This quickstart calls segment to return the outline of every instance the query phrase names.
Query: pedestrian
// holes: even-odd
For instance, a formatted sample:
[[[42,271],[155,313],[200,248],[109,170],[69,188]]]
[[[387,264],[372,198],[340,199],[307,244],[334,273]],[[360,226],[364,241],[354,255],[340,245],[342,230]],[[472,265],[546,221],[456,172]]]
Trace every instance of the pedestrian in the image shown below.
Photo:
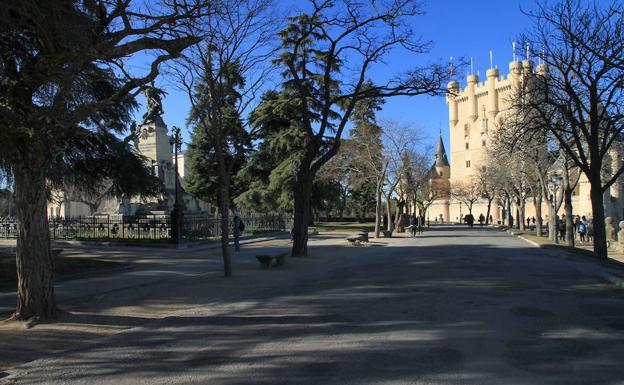
[[[565,240],[566,226],[566,218],[565,214],[561,214],[561,219],[559,223],[559,235],[560,240]]]
[[[577,216],[574,216],[573,219],[573,224],[572,228],[573,232],[573,238],[576,239],[576,235],[578,228],[579,220],[581,219]]]
[[[531,219],[532,225],[535,225],[536,223],[536,218],[533,216]]]
[[[491,214],[489,216],[489,224],[492,224],[493,222],[493,218]]]
[[[483,225],[485,221],[485,216],[481,213],[478,220],[481,227],[482,225],[483,227]]]
[[[590,218],[587,223],[587,232],[586,234],[587,238],[587,242],[589,243],[593,242],[594,227],[593,223],[593,219]]]
[[[243,231],[244,231],[245,227],[244,223],[238,215],[234,215],[233,226],[233,230],[234,242],[235,252],[239,252],[240,250],[240,236]]]
[[[425,225],[425,219],[423,215],[419,215],[418,218],[418,233],[421,234],[423,233],[424,223]]]
[[[587,230],[587,228],[585,216],[584,216],[579,220],[577,222],[577,230],[579,235],[580,243],[584,243],[585,241],[585,237]]]
[[[411,236],[414,237],[416,236],[417,226],[417,219],[415,213],[412,213],[412,214],[409,219],[409,225]]]
[[[527,228],[530,228],[530,219],[531,221],[530,217],[528,217],[526,218]]]
[[[465,219],[470,228],[473,228],[474,222],[474,216],[470,213],[465,216]]]

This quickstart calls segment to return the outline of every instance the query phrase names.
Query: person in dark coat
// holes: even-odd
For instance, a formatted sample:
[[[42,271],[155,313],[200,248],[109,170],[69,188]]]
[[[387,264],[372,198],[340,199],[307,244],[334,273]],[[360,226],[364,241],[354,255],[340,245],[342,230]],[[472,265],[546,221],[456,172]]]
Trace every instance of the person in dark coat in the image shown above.
[[[416,236],[417,226],[417,218],[414,212],[412,214],[409,219],[409,225],[411,236],[414,237]]]

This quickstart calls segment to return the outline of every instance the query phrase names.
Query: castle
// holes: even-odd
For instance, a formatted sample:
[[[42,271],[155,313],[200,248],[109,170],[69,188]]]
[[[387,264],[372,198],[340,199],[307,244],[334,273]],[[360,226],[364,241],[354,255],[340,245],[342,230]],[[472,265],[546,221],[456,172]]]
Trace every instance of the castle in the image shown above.
[[[474,74],[468,75],[466,87],[462,89],[457,81],[449,82],[446,102],[448,106],[450,135],[450,164],[445,161],[446,153],[440,136],[434,167],[435,171],[430,182],[452,186],[474,180],[479,168],[486,166],[487,150],[494,132],[501,126],[504,114],[511,111],[510,102],[513,93],[530,76],[537,74],[548,76],[548,67],[544,64],[535,65],[531,60],[513,61],[509,64],[509,73],[506,77],[500,76],[498,68],[491,68],[486,73],[487,81],[479,82],[479,76]],[[426,214],[432,220],[441,218],[444,222],[453,222],[460,221],[463,215],[468,213],[467,207],[449,194],[433,201]],[[583,173],[572,197],[573,214],[591,217],[590,184]],[[624,203],[621,179],[605,192],[605,215],[617,218],[624,218]],[[472,213],[477,219],[480,214],[486,215],[487,203],[482,198],[473,205]],[[502,208],[493,203],[491,214],[494,223],[501,221],[505,215]],[[526,201],[525,217],[535,217],[536,212],[532,197]],[[614,165],[620,165],[623,153],[614,150],[611,156]],[[548,211],[544,202],[541,210],[544,216]]]

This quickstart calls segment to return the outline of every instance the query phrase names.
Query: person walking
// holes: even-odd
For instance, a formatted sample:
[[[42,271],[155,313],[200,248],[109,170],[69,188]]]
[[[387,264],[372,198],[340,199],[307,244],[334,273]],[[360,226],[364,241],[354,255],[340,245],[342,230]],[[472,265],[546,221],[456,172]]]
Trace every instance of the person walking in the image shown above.
[[[530,221],[531,221],[530,217],[527,217],[526,220],[527,228],[530,228]]]
[[[577,230],[579,235],[580,243],[584,243],[585,241],[585,237],[587,230],[587,228],[585,216],[583,216],[579,221],[578,219]]]
[[[573,228],[572,226],[573,234],[573,238],[576,240],[577,237],[576,236],[578,230],[578,226],[580,219],[578,216],[574,216],[573,219]]]
[[[409,225],[411,236],[414,237],[416,236],[417,226],[417,219],[415,213],[412,213],[412,214],[409,219]]]
[[[478,220],[481,227],[482,227],[485,221],[485,216],[481,213]]]
[[[244,231],[245,227],[244,223],[238,215],[235,215],[233,221],[233,230],[234,244],[235,252],[239,252],[240,250],[240,236],[243,231]]]
[[[474,216],[470,213],[465,216],[465,219],[470,228],[473,228],[474,224]]]
[[[418,233],[421,234],[423,233],[423,229],[425,224],[425,219],[423,215],[419,215],[418,218]]]
[[[565,214],[562,214],[559,223],[559,239],[563,241],[564,240],[565,240],[566,227],[566,223]]]
[[[593,223],[593,219],[590,218],[587,223],[587,232],[586,234],[587,238],[587,242],[589,243],[593,242],[594,227]]]

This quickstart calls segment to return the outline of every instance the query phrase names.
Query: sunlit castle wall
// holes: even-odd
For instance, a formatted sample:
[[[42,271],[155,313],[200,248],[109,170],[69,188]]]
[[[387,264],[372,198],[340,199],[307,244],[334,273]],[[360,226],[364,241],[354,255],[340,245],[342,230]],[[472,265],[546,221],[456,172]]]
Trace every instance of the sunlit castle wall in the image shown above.
[[[543,64],[535,66],[531,60],[509,62],[509,72],[507,76],[502,76],[497,68],[487,70],[485,82],[481,82],[478,75],[468,74],[466,81],[466,86],[462,89],[458,81],[453,81],[448,84],[447,102],[449,114],[450,142],[451,186],[458,183],[471,181],[481,167],[486,167],[487,151],[494,133],[500,125],[505,114],[511,113],[510,100],[514,90],[530,77],[536,74],[548,76],[548,67]],[[586,177],[582,177],[573,197],[574,214],[591,217],[591,202],[589,196],[589,185]],[[617,183],[606,198],[607,215],[622,219],[622,183]],[[455,199],[451,199],[450,210],[451,220],[458,221],[460,217],[468,212],[467,207]],[[479,200],[473,207],[473,214],[476,218],[481,214],[486,215],[487,203]],[[494,205],[491,212],[494,223],[502,219],[502,209]],[[526,217],[536,216],[532,197],[526,204]],[[615,163],[621,161],[621,151],[614,151],[612,155]],[[544,205],[542,210],[544,218],[548,208]]]

